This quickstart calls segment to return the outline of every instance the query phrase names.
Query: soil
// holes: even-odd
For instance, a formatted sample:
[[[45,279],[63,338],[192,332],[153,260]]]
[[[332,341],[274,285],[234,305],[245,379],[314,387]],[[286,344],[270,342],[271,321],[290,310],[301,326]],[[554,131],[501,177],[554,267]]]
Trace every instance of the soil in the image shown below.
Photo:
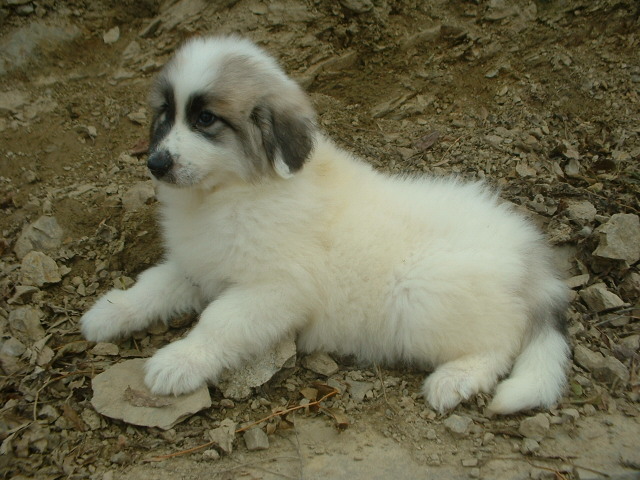
[[[633,0],[477,0],[465,2],[402,0],[279,1],[241,0],[91,1],[73,0],[5,1],[0,4],[0,343],[0,441],[0,474],[7,479],[42,479],[307,478],[553,478],[557,479],[640,478],[640,394],[638,341],[640,330],[640,282],[638,263],[593,255],[612,214],[640,214],[640,4]],[[129,425],[97,415],[91,404],[91,377],[125,358],[144,356],[185,333],[184,325],[142,333],[111,348],[96,350],[78,334],[78,317],[107,289],[126,283],[161,257],[162,250],[144,156],[148,126],[147,92],[151,79],[179,43],[191,35],[243,34],[271,51],[312,96],[323,129],[340,144],[385,171],[400,173],[456,174],[466,179],[483,179],[501,189],[503,197],[531,215],[548,234],[576,292],[568,316],[572,345],[585,348],[606,362],[594,366],[576,356],[566,394],[556,409],[491,419],[483,411],[488,398],[481,394],[442,417],[429,409],[418,394],[424,372],[361,366],[339,358],[340,370],[328,379],[303,367],[300,361],[243,401],[229,401],[212,387],[213,406],[166,431]],[[248,451],[240,433],[230,454],[209,448],[155,462],[157,456],[180,453],[208,442],[207,432],[229,418],[242,425],[302,401],[301,391],[317,382],[353,386],[321,404],[327,409],[305,409],[268,421],[270,447],[263,451]],[[55,261],[60,278],[25,290],[23,259],[14,250],[25,229],[43,215],[55,218],[64,232],[56,245],[40,249]],[[584,289],[600,283],[619,300],[602,308],[589,301]],[[17,311],[34,313],[38,326],[24,329],[17,324]],[[537,440],[522,427],[532,417],[543,431]],[[467,428],[457,433],[447,421],[454,415],[468,421]],[[632,251],[637,237],[622,236]],[[347,419],[337,424],[327,408]],[[354,384],[366,390],[357,396]]]

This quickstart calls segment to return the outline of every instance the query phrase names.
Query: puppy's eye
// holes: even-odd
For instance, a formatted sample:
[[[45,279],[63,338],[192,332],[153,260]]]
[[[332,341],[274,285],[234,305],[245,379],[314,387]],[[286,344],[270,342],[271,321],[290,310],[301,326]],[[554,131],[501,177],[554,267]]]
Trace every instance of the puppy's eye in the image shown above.
[[[196,125],[200,127],[207,127],[213,124],[217,119],[217,117],[211,112],[207,110],[203,110],[199,115],[196,122]]]

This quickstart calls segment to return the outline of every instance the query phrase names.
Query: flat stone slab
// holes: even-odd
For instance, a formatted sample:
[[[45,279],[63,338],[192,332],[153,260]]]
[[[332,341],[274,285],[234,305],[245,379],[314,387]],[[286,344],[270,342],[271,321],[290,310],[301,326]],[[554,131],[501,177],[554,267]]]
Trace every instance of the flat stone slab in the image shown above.
[[[147,359],[134,359],[117,364],[92,379],[92,386],[94,394],[91,402],[97,412],[105,416],[139,426],[156,427],[167,430],[199,411],[211,406],[211,399],[206,385],[192,393],[178,396],[160,396],[152,394],[144,384],[144,365]]]

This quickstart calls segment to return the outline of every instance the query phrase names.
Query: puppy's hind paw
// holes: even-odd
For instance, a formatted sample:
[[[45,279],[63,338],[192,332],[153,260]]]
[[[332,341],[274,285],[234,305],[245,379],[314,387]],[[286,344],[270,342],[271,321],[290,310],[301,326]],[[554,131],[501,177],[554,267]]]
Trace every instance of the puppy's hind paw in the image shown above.
[[[162,349],[146,362],[146,370],[145,383],[154,394],[163,395],[180,395],[192,392],[206,384],[208,379],[212,379],[212,367],[201,347],[194,345],[186,338],[175,342]]]

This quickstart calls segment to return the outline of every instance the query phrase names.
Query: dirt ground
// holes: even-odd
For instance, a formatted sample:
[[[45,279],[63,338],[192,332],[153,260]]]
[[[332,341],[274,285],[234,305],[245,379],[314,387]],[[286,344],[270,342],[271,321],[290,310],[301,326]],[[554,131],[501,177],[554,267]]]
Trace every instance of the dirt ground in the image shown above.
[[[640,292],[638,216],[640,209],[640,4],[634,0],[473,0],[462,2],[403,0],[278,1],[242,0],[124,0],[3,0],[0,4],[0,418],[0,473],[4,479],[189,479],[201,477],[227,479],[549,478],[553,479],[640,478]],[[340,144],[383,170],[398,173],[456,174],[467,179],[482,179],[501,188],[503,197],[531,215],[548,234],[575,292],[568,318],[575,357],[566,394],[556,409],[491,419],[483,411],[488,397],[481,394],[443,417],[428,409],[419,393],[424,372],[356,365],[338,358],[340,369],[328,378],[297,364],[242,401],[229,401],[212,387],[213,406],[166,431],[130,425],[98,415],[91,404],[93,376],[126,358],[144,357],[186,331],[180,324],[99,348],[81,339],[77,326],[79,317],[106,289],[127,284],[163,254],[144,157],[149,115],[145,104],[150,81],[177,45],[190,35],[240,33],[266,47],[311,94],[323,129]],[[342,394],[322,402],[349,421],[342,431],[328,414],[303,410],[269,421],[269,449],[252,452],[238,433],[231,454],[209,448],[157,462],[153,457],[181,452],[208,442],[207,433],[228,418],[242,425],[302,401],[301,391],[318,381],[346,385]]]

